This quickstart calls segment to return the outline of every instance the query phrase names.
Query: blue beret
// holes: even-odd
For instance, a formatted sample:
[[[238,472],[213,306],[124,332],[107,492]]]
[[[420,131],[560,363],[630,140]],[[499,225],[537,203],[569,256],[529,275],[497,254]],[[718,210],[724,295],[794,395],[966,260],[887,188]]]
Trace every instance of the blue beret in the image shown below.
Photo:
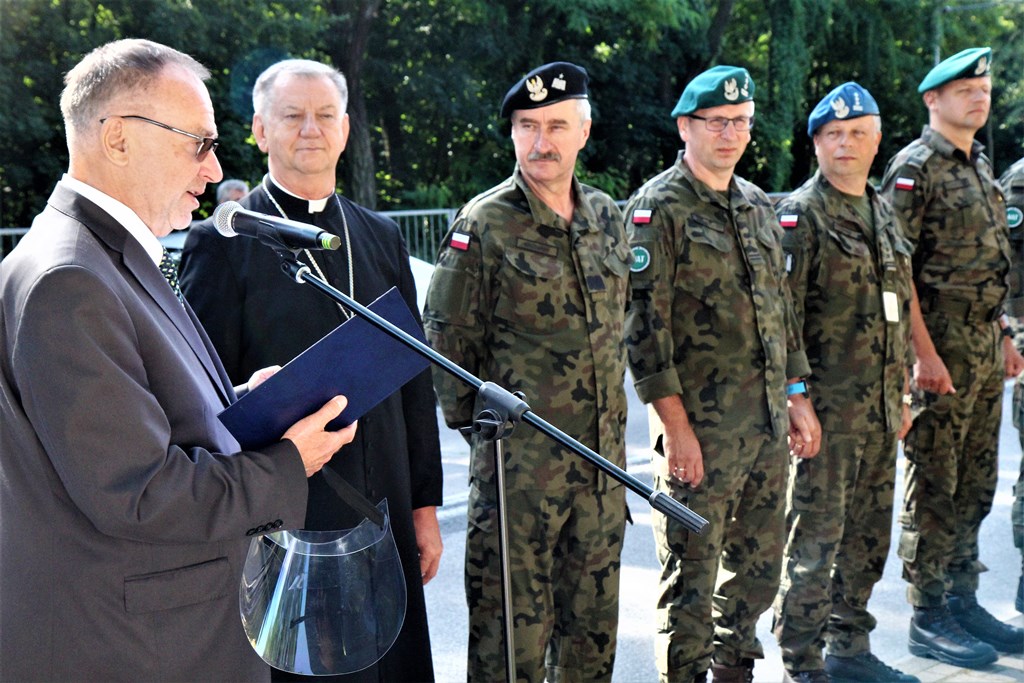
[[[500,116],[507,119],[514,110],[539,108],[569,99],[588,99],[588,75],[584,68],[568,62],[554,62],[539,67],[531,71],[508,91],[501,105]]]
[[[720,65],[712,68],[695,77],[686,87],[671,114],[673,118],[693,113],[696,110],[718,106],[745,102],[753,100],[755,85],[746,69],[740,67]]]
[[[918,87],[918,92],[922,93],[939,87],[954,80],[978,77],[989,75],[991,68],[991,48],[985,47],[977,47],[964,50],[944,60],[937,65],[927,74]]]
[[[868,91],[855,82],[850,81],[842,84],[831,91],[815,106],[808,118],[808,136],[813,136],[817,129],[833,120],[847,120],[880,113],[876,101]]]

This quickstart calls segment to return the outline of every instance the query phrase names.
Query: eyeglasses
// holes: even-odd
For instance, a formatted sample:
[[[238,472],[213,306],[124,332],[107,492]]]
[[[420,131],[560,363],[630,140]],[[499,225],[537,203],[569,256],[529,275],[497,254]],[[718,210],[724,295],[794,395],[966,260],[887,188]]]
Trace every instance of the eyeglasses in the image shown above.
[[[99,119],[101,124],[113,116],[126,119],[136,119],[188,137],[198,142],[196,154],[196,160],[202,162],[207,157],[209,153],[217,149],[219,142],[216,138],[206,137],[194,134],[168,125],[146,117],[138,115],[113,115],[110,117],[106,117]]]
[[[692,114],[687,117],[689,118],[704,121],[707,130],[713,132],[721,132],[725,130],[729,123],[732,123],[735,131],[740,132],[745,132],[751,130],[754,125],[754,117],[747,117],[743,116],[734,118],[718,117],[714,117],[708,118]]]

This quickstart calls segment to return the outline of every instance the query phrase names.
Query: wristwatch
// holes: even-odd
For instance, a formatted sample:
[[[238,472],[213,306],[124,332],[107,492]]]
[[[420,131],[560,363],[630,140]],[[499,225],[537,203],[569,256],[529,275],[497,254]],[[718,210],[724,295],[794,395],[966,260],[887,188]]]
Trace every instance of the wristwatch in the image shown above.
[[[797,394],[801,394],[806,398],[810,398],[805,380],[802,380],[786,385],[786,395],[791,396]]]

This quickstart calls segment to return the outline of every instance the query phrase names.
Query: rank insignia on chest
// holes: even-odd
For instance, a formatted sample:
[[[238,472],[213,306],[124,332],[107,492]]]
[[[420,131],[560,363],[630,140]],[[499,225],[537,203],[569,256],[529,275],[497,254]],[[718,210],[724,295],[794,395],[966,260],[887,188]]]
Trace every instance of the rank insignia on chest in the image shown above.
[[[651,222],[653,210],[651,209],[634,209],[632,216],[632,224],[647,224]]]
[[[899,190],[912,190],[915,185],[915,180],[911,178],[901,177],[897,177],[895,181],[895,188]]]
[[[450,245],[452,248],[464,251],[468,250],[470,242],[471,236],[470,234],[456,231],[451,234]]]
[[[799,218],[799,214],[783,214],[779,217],[780,225],[784,228],[794,228],[797,226]]]

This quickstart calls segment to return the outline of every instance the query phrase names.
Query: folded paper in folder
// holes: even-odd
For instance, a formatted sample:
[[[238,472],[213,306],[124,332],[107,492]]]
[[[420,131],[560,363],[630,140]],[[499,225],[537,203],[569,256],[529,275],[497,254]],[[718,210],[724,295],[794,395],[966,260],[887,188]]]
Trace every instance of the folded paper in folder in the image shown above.
[[[361,318],[354,316],[317,342],[282,368],[279,372],[220,413],[218,417],[244,449],[256,449],[279,440],[287,429],[302,418],[314,412],[335,395],[345,395],[349,403],[340,416],[327,425],[333,431],[352,423],[429,366],[429,361],[418,353]],[[426,343],[422,330],[397,289],[393,287],[367,307],[415,338]]]

